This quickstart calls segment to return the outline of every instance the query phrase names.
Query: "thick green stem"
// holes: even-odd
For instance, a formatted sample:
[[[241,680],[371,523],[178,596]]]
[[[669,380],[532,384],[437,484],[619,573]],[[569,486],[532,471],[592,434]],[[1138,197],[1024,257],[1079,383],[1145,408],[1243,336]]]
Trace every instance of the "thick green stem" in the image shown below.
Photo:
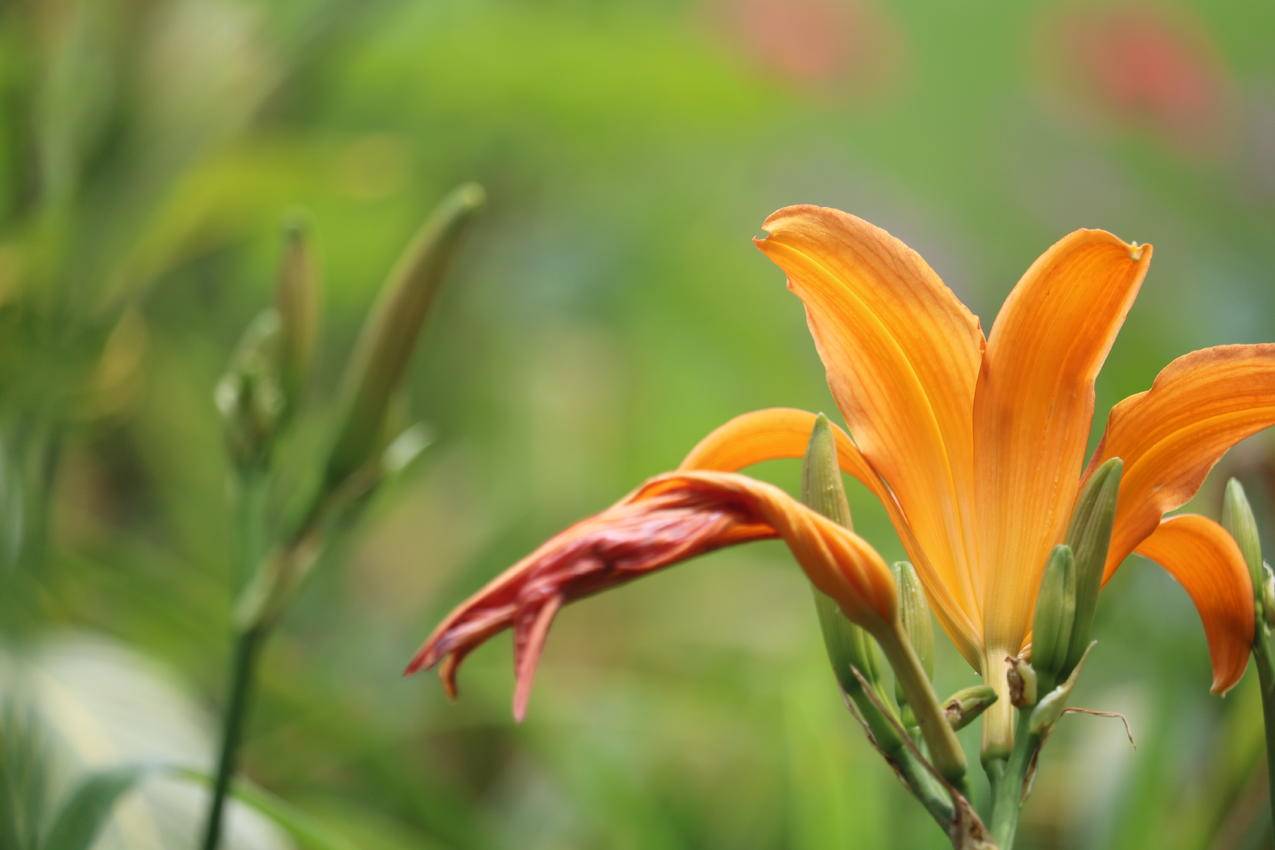
[[[258,629],[251,629],[238,635],[231,665],[231,689],[229,701],[224,713],[220,748],[202,846],[203,850],[216,850],[220,839],[225,803],[236,768],[238,747],[241,740],[249,704],[258,656],[266,633]]]
[[[937,697],[921,664],[902,631],[902,626],[897,620],[876,638],[893,670],[898,684],[905,694],[914,714],[935,766],[944,777],[959,789],[963,787],[965,768],[965,757],[954,732],[946,719]]]
[[[1031,734],[1029,726],[1029,712],[1020,711],[1014,738],[1013,748],[1008,759],[991,759],[984,765],[991,785],[992,807],[990,818],[990,828],[993,841],[999,850],[1011,850],[1015,839],[1026,780],[1040,744],[1040,736]]]

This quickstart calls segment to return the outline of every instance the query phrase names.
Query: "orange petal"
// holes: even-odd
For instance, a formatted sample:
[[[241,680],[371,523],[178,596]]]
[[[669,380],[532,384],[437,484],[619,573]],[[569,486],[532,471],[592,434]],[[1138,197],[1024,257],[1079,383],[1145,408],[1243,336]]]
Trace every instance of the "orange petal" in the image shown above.
[[[857,535],[801,505],[778,488],[741,475],[716,472],[678,472],[656,477],[614,506],[565,530],[501,575],[452,612],[429,637],[407,667],[407,674],[443,662],[440,673],[449,692],[455,694],[454,675],[461,658],[493,635],[510,627],[515,630],[515,716],[522,718],[537,662],[551,621],[562,605],[718,548],[757,539],[779,537],[785,541],[813,584],[838,602],[847,617],[872,631],[883,629],[895,617],[895,591],[891,573],[878,554]]]
[[[739,415],[720,426],[700,441],[683,460],[679,468],[684,470],[735,471],[766,460],[800,458],[804,456],[815,422],[816,414],[795,408],[767,408]],[[880,487],[879,479],[845,431],[832,423],[841,468],[874,490]]]
[[[685,458],[679,468],[683,470],[712,470],[732,472],[762,461],[785,458],[800,458],[804,456],[816,418],[815,414],[794,408],[771,408],[741,414],[719,427],[699,442]],[[840,467],[868,487],[885,508],[912,562],[923,576],[935,574],[894,496],[887,488],[850,438],[841,428],[833,425]],[[976,667],[981,661],[980,631],[955,601],[947,587],[933,582],[926,587],[932,606],[941,624],[963,655]]]
[[[1152,252],[1150,246],[1135,247],[1102,230],[1078,230],[1058,241],[1031,265],[1006,300],[991,330],[974,401],[974,448],[983,586],[984,636],[990,653],[1016,653],[1030,625],[1035,597],[1050,548],[1061,540],[1075,500],[1094,406],[1094,382],[1143,280]]]
[[[972,579],[972,414],[974,387],[984,341],[978,322],[919,255],[891,235],[861,219],[833,209],[804,205],[780,209],[762,224],[768,236],[755,242],[787,274],[790,288],[805,304],[809,326],[827,372],[829,385],[865,458],[894,494],[926,558],[916,565],[932,599],[951,598],[957,609],[948,611],[951,618],[979,621]]]
[[[1221,346],[1197,351],[1178,358],[1161,371],[1149,390],[1126,398],[1112,409],[1104,436],[1090,464],[1089,472],[1107,458],[1118,456],[1125,460],[1106,574],[1108,579],[1127,555],[1156,528],[1161,516],[1187,502],[1197,491],[1212,467],[1233,444],[1275,423],[1275,344]]]
[[[1185,514],[1165,520],[1137,546],[1136,552],[1162,565],[1187,591],[1199,612],[1206,633],[1214,673],[1212,692],[1224,694],[1239,681],[1246,667],[1254,633],[1254,603],[1251,581],[1241,553],[1236,543],[1218,523],[1199,515]]]

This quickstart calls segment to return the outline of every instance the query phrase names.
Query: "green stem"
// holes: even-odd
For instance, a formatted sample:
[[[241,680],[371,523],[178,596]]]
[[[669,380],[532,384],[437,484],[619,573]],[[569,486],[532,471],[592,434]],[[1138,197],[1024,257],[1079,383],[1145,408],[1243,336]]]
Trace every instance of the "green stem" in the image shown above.
[[[220,749],[202,846],[204,850],[216,850],[220,839],[225,802],[236,768],[238,747],[241,740],[258,657],[266,633],[258,629],[252,629],[238,634],[231,666],[231,687],[230,698],[224,714]]]
[[[985,767],[991,786],[992,808],[990,818],[990,830],[995,845],[1001,850],[1012,850],[1016,834],[1026,778],[1040,744],[1040,737],[1030,733],[1029,721],[1030,711],[1020,711],[1015,732],[1013,748],[1008,759],[990,759]]]
[[[1272,820],[1275,821],[1275,652],[1272,648],[1270,631],[1259,618],[1256,629],[1253,651],[1256,666],[1258,670],[1265,730],[1270,801]]]
[[[901,624],[897,620],[876,637],[895,675],[897,684],[903,691],[914,714],[935,766],[947,780],[964,793],[965,757],[958,740],[943,712],[938,699],[916,655],[903,632]]]
[[[226,799],[236,770],[237,758],[252,692],[258,658],[267,633],[266,627],[252,624],[237,631],[230,667],[230,694],[223,714],[219,753],[202,844],[203,850],[216,850],[221,835]],[[258,569],[266,547],[265,512],[268,479],[263,470],[245,470],[237,481],[235,513],[236,519],[235,585],[240,586]]]

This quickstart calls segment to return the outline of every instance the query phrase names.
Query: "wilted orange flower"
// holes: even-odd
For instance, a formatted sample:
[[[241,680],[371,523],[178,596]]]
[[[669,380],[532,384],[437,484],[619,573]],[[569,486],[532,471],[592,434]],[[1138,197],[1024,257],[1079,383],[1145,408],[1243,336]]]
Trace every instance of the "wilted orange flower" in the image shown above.
[[[1061,541],[1083,481],[1107,458],[1122,457],[1124,465],[1104,582],[1134,550],[1159,563],[1185,587],[1201,615],[1213,663],[1215,692],[1234,686],[1244,671],[1254,628],[1251,584],[1237,546],[1217,523],[1197,515],[1162,517],[1189,500],[1228,447],[1275,422],[1275,344],[1220,346],[1185,355],[1164,368],[1149,390],[1127,398],[1112,409],[1105,435],[1086,468],[1083,461],[1094,405],[1094,381],[1145,275],[1153,251],[1099,230],[1075,230],[1043,253],[1009,294],[986,340],[977,320],[918,254],[881,229],[842,211],[805,205],[784,208],[766,219],[758,247],[786,272],[790,288],[801,300],[833,394],[854,438],[837,430],[839,463],[881,500],[917,569],[939,621],[968,662],[997,688],[1003,687],[1004,657],[1021,651],[1027,641],[1040,580],[1050,548]],[[893,583],[879,556],[859,537],[811,512],[777,489],[733,472],[756,462],[803,455],[815,415],[790,408],[743,414],[714,431],[689,454],[678,472],[653,479],[611,508],[559,534],[461,605],[431,635],[409,666],[408,673],[446,659],[441,672],[451,690],[457,663],[477,645],[504,628],[515,629],[518,683],[516,710],[520,715],[549,622],[562,604],[721,546],[768,537],[783,537],[814,584],[834,598],[849,618],[875,632],[895,617]]]

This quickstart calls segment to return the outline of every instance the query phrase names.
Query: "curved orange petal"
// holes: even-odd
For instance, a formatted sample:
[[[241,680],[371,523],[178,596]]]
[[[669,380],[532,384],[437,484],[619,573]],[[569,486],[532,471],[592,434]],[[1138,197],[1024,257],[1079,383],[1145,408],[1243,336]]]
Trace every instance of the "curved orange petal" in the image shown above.
[[[460,661],[474,648],[505,628],[514,628],[516,678],[514,716],[523,717],[535,668],[553,617],[563,604],[610,588],[709,551],[749,540],[778,537],[785,541],[812,583],[836,601],[849,619],[877,632],[895,619],[895,587],[889,568],[871,546],[852,532],[801,505],[778,488],[741,475],[716,472],[676,472],[654,478],[614,506],[563,531],[502,574],[452,612],[428,638],[407,667],[407,674],[443,662],[440,673],[449,692],[455,694],[455,674]]]
[[[1106,574],[1108,579],[1127,555],[1156,528],[1161,516],[1187,502],[1197,491],[1212,467],[1233,444],[1275,423],[1275,344],[1217,346],[1190,353],[1171,362],[1156,378],[1149,390],[1129,397],[1112,408],[1105,434],[1089,467],[1090,472],[1106,459],[1117,455],[1125,460]]]
[[[735,471],[766,460],[800,458],[804,456],[817,415],[801,409],[776,407],[749,412],[732,418],[702,439],[686,456],[679,469]],[[831,422],[835,439],[841,469],[876,491],[880,486],[879,479],[845,431]]]
[[[1206,633],[1214,673],[1212,692],[1223,694],[1237,683],[1245,671],[1254,634],[1254,603],[1251,581],[1241,553],[1235,541],[1218,523],[1199,515],[1185,514],[1165,520],[1137,546],[1137,553],[1157,562],[1187,590],[1199,613]]]
[[[1102,230],[1078,230],[1058,241],[1031,265],[1007,298],[990,332],[974,400],[974,453],[983,586],[984,636],[989,652],[998,657],[1017,652],[1030,625],[1036,593],[1050,548],[1061,540],[1076,496],[1094,405],[1094,381],[1133,302],[1151,259],[1151,246],[1133,246]]]
[[[816,414],[794,408],[769,408],[742,414],[718,427],[695,446],[679,466],[681,470],[714,470],[732,472],[766,460],[803,457],[815,422]],[[927,555],[916,539],[908,522],[895,498],[846,433],[833,424],[840,468],[869,488],[886,510],[912,562],[922,574],[934,574],[928,567]],[[964,657],[977,667],[981,660],[980,634],[974,623],[956,603],[947,587],[933,583],[927,589],[936,616]]]
[[[804,302],[810,329],[827,372],[829,386],[863,455],[893,492],[926,558],[916,565],[932,599],[952,599],[958,608],[948,614],[978,623],[979,613],[973,590],[972,489],[972,448],[971,425],[974,387],[984,341],[978,322],[917,253],[883,230],[859,218],[834,209],[805,205],[781,208],[762,224],[767,235],[755,244],[787,274],[790,289]]]

